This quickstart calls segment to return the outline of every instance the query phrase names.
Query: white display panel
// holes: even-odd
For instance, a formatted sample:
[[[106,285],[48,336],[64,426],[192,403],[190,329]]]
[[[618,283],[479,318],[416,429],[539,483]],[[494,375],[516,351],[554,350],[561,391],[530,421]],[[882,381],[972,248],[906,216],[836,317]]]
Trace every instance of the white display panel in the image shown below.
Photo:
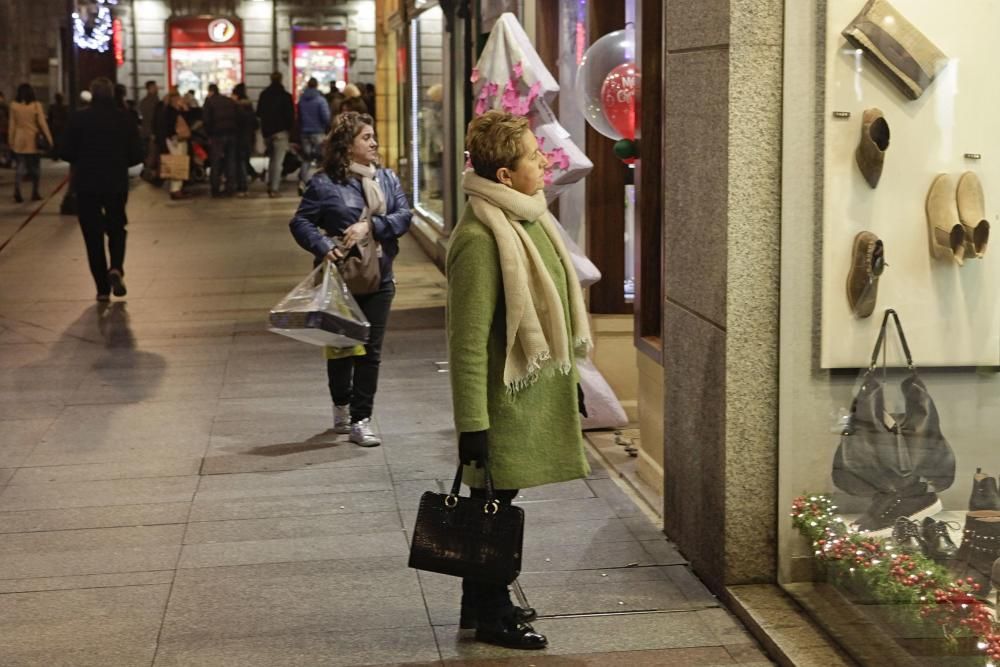
[[[925,208],[926,194],[937,173],[951,173],[956,179],[968,169],[978,174],[986,194],[986,217],[996,234],[1000,234],[1000,133],[995,118],[1000,100],[1000,85],[991,51],[1000,21],[1000,3],[993,0],[962,0],[961,10],[939,0],[895,0],[892,5],[949,57],[949,64],[918,100],[908,100],[862,55],[846,42],[840,33],[865,5],[864,0],[839,0],[827,3],[825,61],[823,236],[822,326],[821,364],[823,368],[867,367],[884,309],[893,307],[900,315],[918,366],[1000,366],[1000,318],[997,308],[1000,247],[991,247],[983,259],[966,259],[964,267],[931,256]],[[867,319],[855,319],[847,302],[846,285],[855,234],[867,229],[883,240],[887,267],[880,281],[875,312]],[[871,190],[856,165],[854,153],[860,139],[862,113],[873,106],[882,109],[892,134],[879,187]],[[834,112],[850,112],[850,119],[834,118]],[[890,365],[901,365],[900,356],[890,356]],[[982,155],[978,161],[964,156],[968,153]]]

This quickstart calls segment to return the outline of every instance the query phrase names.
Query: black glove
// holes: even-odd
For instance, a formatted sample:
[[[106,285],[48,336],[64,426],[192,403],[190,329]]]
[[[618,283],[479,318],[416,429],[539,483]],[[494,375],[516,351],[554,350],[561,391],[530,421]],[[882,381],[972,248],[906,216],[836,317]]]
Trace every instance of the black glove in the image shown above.
[[[488,458],[488,451],[487,430],[472,432],[464,432],[459,434],[459,454],[460,462],[464,465],[472,465],[474,461],[477,468],[482,468]]]
[[[577,384],[578,408],[579,413],[584,417],[589,417],[586,407],[585,400],[585,396],[581,386],[578,382]]]

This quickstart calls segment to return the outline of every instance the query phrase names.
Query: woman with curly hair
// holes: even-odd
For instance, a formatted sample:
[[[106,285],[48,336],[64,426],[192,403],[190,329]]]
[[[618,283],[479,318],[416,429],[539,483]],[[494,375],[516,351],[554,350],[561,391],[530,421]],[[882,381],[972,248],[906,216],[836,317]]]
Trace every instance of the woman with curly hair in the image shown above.
[[[367,114],[348,112],[337,117],[324,145],[322,170],[312,177],[290,224],[291,232],[300,246],[313,254],[317,263],[325,259],[335,261],[370,234],[379,245],[380,287],[375,293],[354,296],[370,324],[370,337],[363,356],[343,356],[326,360],[336,433],[350,434],[350,441],[363,447],[379,446],[381,441],[371,428],[371,418],[377,386],[381,348],[395,287],[392,265],[399,248],[398,239],[408,231],[412,214],[398,177],[390,170],[378,166],[379,154],[373,119]],[[333,237],[341,239],[339,248]]]

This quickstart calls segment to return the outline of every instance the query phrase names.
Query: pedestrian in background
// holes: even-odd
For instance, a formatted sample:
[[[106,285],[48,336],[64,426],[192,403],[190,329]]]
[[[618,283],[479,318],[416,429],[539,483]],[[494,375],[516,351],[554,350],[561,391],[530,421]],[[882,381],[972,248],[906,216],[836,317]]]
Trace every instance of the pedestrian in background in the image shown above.
[[[368,109],[368,114],[377,120],[378,117],[376,113],[376,89],[374,84],[370,83],[365,83],[362,97]]]
[[[486,498],[483,464],[488,465],[498,500],[508,505],[523,488],[583,478],[590,473],[583,446],[580,416],[583,406],[575,360],[584,357],[591,344],[587,312],[572,261],[548,211],[543,189],[546,161],[529,126],[529,119],[491,110],[469,123],[466,145],[473,169],[463,175],[463,190],[469,199],[464,213],[452,235],[446,262],[448,286],[447,327],[453,406],[464,480],[476,498]],[[507,586],[464,579],[461,627],[476,628],[476,640],[518,649],[543,649],[548,641],[528,624],[535,613],[513,605]]]
[[[184,100],[178,92],[172,90],[165,99],[163,108],[160,114],[160,124],[158,130],[158,150],[162,153],[187,156],[189,152],[189,143],[191,136],[191,128],[185,116],[186,108]],[[168,184],[171,199],[181,199],[187,196],[183,189],[184,181],[179,179],[171,179]]]
[[[211,195],[215,197],[232,195],[237,188],[237,153],[236,146],[238,126],[238,111],[236,102],[229,96],[222,96],[217,85],[212,83],[209,87],[209,95],[203,107],[203,122],[209,141]],[[221,189],[223,176],[225,177],[225,190]]]
[[[143,151],[138,127],[127,110],[120,108],[114,96],[114,85],[102,76],[91,83],[92,102],[89,108],[73,114],[62,142],[60,156],[71,164],[76,195],[79,222],[85,243],[90,270],[97,289],[97,301],[108,301],[111,293],[121,298],[127,293],[124,281],[124,263],[127,219],[126,209],[129,187],[128,167],[142,162]],[[107,236],[107,254],[104,248]]]
[[[312,175],[313,163],[321,158],[323,142],[329,129],[331,116],[327,101],[318,90],[318,82],[316,78],[310,78],[299,102],[299,116],[302,156],[302,164],[299,171],[299,185],[300,193],[304,192],[308,179]]]
[[[337,117],[324,148],[323,169],[312,178],[290,224],[291,231],[299,245],[314,255],[317,263],[326,260],[335,261],[343,256],[331,237],[340,237],[347,250],[370,235],[380,246],[380,287],[375,293],[354,296],[370,324],[370,337],[363,356],[349,356],[327,360],[328,384],[333,405],[334,428],[337,433],[349,433],[351,442],[364,447],[378,446],[382,442],[370,427],[379,373],[381,349],[395,288],[392,264],[399,250],[398,239],[409,230],[412,214],[398,177],[391,170],[378,167],[378,146],[371,116],[347,112]]]
[[[54,96],[54,102],[49,106],[48,113],[48,122],[51,133],[53,137],[54,143],[51,153],[53,160],[57,160],[59,153],[59,144],[64,133],[68,125],[69,115],[69,106],[65,103],[63,95],[57,92]]]
[[[8,137],[9,109],[9,105],[3,92],[0,90],[0,166],[8,167],[12,164],[12,159],[9,148]]]
[[[329,91],[326,96],[331,115],[335,115],[339,113],[341,104],[345,97],[338,87],[336,81],[331,81]]]
[[[351,111],[363,114],[368,114],[368,107],[361,95],[360,89],[354,84],[349,83],[344,88],[343,93],[345,98],[341,103],[339,109],[339,113]]]
[[[8,126],[9,142],[17,164],[16,177],[14,187],[14,200],[18,203],[23,202],[20,186],[25,177],[29,178],[32,184],[32,200],[41,200],[39,188],[41,170],[40,160],[42,153],[53,147],[53,140],[41,103],[37,101],[32,87],[25,82],[18,86],[15,101],[10,106]]]
[[[252,154],[259,125],[252,103],[248,98],[245,84],[241,83],[235,86],[232,97],[237,106],[236,159],[237,163],[236,172],[236,186],[237,196],[244,197],[248,194],[249,180],[256,175],[250,160]]]
[[[282,166],[289,147],[290,139],[295,120],[295,113],[293,100],[282,84],[282,74],[274,71],[271,75],[271,84],[261,93],[258,103],[257,114],[260,119],[262,133],[267,145],[267,152],[269,159],[267,170],[268,180],[268,194],[271,198],[280,196],[279,188],[282,177]]]

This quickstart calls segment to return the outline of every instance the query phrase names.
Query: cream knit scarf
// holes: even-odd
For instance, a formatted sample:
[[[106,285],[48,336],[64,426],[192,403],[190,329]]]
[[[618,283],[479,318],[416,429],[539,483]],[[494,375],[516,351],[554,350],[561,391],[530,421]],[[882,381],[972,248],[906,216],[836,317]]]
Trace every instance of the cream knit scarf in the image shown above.
[[[543,192],[528,196],[502,184],[485,179],[468,170],[463,177],[463,187],[476,218],[494,234],[498,249],[506,310],[506,357],[503,380],[508,392],[514,393],[532,384],[542,372],[553,369],[567,375],[572,369],[570,334],[574,355],[584,358],[592,346],[588,318],[581,288],[569,254],[551,216]],[[566,274],[571,322],[567,325],[559,292],[536,247],[520,222],[538,220],[557,251]]]
[[[386,212],[386,202],[384,193],[375,178],[377,171],[375,165],[365,165],[352,161],[349,166],[349,170],[360,177],[365,198],[370,215],[384,215]]]

